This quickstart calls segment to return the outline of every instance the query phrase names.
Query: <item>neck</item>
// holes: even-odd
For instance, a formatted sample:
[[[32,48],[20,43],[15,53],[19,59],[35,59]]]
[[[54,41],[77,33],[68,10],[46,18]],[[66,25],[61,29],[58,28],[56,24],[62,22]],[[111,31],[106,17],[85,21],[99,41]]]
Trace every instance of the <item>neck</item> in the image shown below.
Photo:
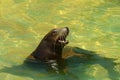
[[[61,45],[57,46],[55,46],[55,52],[57,56],[57,59],[62,59],[62,54],[63,46]]]

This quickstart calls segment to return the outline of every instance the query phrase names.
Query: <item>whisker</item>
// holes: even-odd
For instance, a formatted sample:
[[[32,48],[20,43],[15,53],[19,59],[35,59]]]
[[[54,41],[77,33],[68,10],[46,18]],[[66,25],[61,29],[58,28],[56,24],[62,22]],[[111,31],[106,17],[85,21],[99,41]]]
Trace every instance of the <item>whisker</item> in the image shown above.
[[[65,33],[63,33],[62,36],[62,41],[65,41]],[[64,44],[61,43],[62,47]]]
[[[68,33],[64,33],[66,37],[67,34]]]
[[[62,41],[63,40],[63,36],[62,35],[60,40]],[[62,42],[61,45],[62,47]]]
[[[60,36],[60,40],[62,40],[62,36]]]
[[[54,43],[53,43],[52,47],[54,52],[55,50],[55,46],[56,42]]]
[[[64,33],[63,32],[64,41],[65,39],[66,34]]]
[[[54,52],[56,48],[55,46],[57,42],[57,37],[55,40],[55,44],[54,42],[53,46]]]
[[[62,40],[64,40],[64,35],[63,33]]]

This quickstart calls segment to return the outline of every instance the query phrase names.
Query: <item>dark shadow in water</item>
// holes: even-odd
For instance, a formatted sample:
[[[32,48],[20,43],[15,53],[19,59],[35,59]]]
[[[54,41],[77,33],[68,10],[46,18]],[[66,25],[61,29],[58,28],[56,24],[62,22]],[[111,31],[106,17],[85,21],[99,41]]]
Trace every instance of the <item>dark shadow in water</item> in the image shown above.
[[[120,63],[117,63],[113,62],[117,59],[110,58],[106,58],[99,55],[92,51],[90,51],[77,47],[73,47],[75,48],[72,48],[75,53],[79,54],[83,54],[87,57],[80,58],[79,56],[69,57],[71,58],[67,59],[68,65],[74,67],[78,65],[79,66],[83,65],[81,66],[87,65],[83,68],[85,69],[80,71],[86,71],[84,70],[90,67],[90,65],[100,64],[98,65],[102,66],[105,70],[107,70],[109,78],[112,80],[119,80],[120,76],[119,78],[120,75],[119,72],[117,72],[114,70],[116,65],[120,65]],[[82,73],[83,79],[80,80],[86,80],[83,78],[88,76],[84,74],[83,74]],[[76,64],[75,66],[73,65]],[[96,74],[99,75],[101,74]],[[89,79],[88,77],[87,79]],[[103,73],[104,75],[104,72]]]
[[[35,80],[40,80],[38,79],[45,80],[43,79],[47,80],[51,80],[51,76],[53,78],[52,80],[55,78],[55,79],[66,80],[85,80],[91,78],[91,76],[89,76],[86,74],[85,73],[88,68],[89,70],[90,65],[98,64],[105,68],[108,72],[109,78],[112,80],[118,80],[120,74],[114,70],[115,65],[119,64],[120,63],[115,63],[114,60],[116,59],[102,57],[97,54],[94,52],[86,50],[76,47],[69,47],[65,48],[69,51],[66,52],[69,54],[70,57],[71,49],[74,54],[75,55],[71,55],[73,56],[68,58],[64,61],[61,61],[60,63],[62,67],[61,66],[61,71],[65,73],[59,74],[54,74],[46,70],[47,66],[43,64],[29,63],[24,63],[21,65],[14,66],[10,67],[5,67],[2,69],[0,71],[1,72],[9,73],[14,75],[28,77],[33,78]],[[79,69],[75,67],[80,67],[78,66],[83,66],[85,67],[78,70]],[[80,57],[79,54],[81,55],[81,54],[85,56]],[[62,63],[64,62],[65,64]],[[99,75],[98,73],[97,75]],[[103,73],[104,75],[104,72]]]

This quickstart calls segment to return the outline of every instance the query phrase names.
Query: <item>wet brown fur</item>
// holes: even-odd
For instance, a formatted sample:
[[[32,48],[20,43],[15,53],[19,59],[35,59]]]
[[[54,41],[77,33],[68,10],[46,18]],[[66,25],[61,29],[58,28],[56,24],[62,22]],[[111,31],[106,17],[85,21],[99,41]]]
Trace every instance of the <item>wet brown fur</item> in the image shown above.
[[[29,55],[31,56],[28,56],[27,60],[36,60],[45,61],[54,60],[58,60],[62,58],[62,51],[64,47],[68,42],[67,41],[64,43],[58,41],[58,39],[63,40],[67,40],[65,39],[69,33],[69,31],[68,27],[63,27],[65,28],[59,28],[53,29],[48,33],[46,34],[44,38],[43,38],[38,46],[32,53],[32,54]]]

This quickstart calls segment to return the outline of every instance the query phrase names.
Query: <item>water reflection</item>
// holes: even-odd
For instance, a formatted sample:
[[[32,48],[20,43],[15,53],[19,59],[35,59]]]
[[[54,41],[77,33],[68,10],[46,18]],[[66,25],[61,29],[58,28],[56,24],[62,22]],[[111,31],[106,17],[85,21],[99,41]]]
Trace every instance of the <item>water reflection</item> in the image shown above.
[[[116,71],[114,69],[115,66],[120,64],[120,63],[115,63],[114,60],[116,59],[110,58],[106,58],[99,55],[92,51],[90,51],[77,47],[66,47],[65,50],[66,50],[64,54],[68,56],[64,57],[65,58],[67,59],[63,60],[59,63],[61,74],[56,74],[52,72],[48,71],[50,70],[45,70],[47,69],[46,65],[42,65],[34,63],[23,63],[22,65],[18,65],[10,67],[4,67],[4,68],[0,70],[0,72],[3,72],[13,74],[19,76],[29,77],[35,80],[38,80],[39,78],[43,80],[53,80],[53,78],[55,79],[59,79],[60,77],[60,80],[86,80],[90,79],[94,80],[96,79],[91,76],[91,75],[86,74],[86,72],[88,72],[92,73],[92,71],[87,71],[90,66],[98,64],[99,65],[104,68],[107,72],[109,77],[108,78],[112,80],[118,80],[119,78],[119,73]],[[94,74],[94,77],[97,75],[99,74]],[[104,71],[103,69],[103,73],[104,75]]]

